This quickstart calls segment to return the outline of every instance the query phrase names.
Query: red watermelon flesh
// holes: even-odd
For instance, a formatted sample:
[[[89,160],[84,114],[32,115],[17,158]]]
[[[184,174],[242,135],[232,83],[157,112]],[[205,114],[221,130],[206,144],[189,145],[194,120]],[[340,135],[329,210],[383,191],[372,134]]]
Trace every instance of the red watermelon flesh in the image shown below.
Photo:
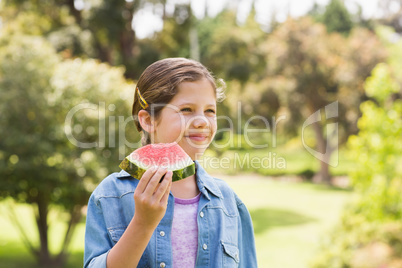
[[[140,179],[146,170],[154,166],[165,167],[169,170],[173,171],[173,181],[177,181],[195,174],[195,164],[185,151],[176,143],[160,143],[158,144],[150,144],[142,147],[134,151],[121,162],[120,167],[134,177]]]

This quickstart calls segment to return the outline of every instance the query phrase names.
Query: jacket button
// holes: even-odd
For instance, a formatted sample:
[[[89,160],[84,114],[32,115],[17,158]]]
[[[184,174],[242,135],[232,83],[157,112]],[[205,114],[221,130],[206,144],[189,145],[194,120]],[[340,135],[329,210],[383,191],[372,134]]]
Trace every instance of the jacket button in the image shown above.
[[[165,232],[164,231],[160,231],[160,236],[164,237],[165,236]]]
[[[161,262],[160,265],[161,268],[165,268],[166,266],[167,265],[163,262]]]
[[[204,216],[204,214],[201,210],[200,215],[200,217],[203,218]]]
[[[206,244],[203,244],[203,249],[206,250],[208,249],[206,248],[208,248]]]

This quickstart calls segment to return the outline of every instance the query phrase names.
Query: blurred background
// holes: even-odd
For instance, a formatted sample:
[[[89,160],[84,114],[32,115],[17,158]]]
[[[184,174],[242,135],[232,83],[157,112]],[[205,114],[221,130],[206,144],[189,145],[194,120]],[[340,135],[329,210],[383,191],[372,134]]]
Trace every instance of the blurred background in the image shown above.
[[[218,104],[218,133],[205,156],[204,165],[210,173],[226,180],[250,209],[255,231],[259,267],[288,268],[318,267],[327,268],[399,268],[402,264],[402,0],[324,0],[320,1],[220,0],[125,0],[0,0],[0,267],[82,267],[86,205],[90,194],[106,175],[119,170],[118,166],[123,157],[141,145],[130,115],[136,80],[149,64],[166,57],[186,57],[198,60],[226,82],[226,99]]]

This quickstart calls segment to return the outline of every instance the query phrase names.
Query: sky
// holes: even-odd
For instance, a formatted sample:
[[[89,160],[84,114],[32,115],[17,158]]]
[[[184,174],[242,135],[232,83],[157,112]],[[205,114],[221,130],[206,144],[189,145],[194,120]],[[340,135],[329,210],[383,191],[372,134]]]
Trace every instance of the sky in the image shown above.
[[[268,25],[271,20],[271,16],[275,12],[277,21],[282,22],[286,19],[288,13],[293,17],[301,16],[307,13],[312,7],[315,2],[320,5],[326,5],[331,0],[255,0],[256,14],[256,20],[262,25]],[[136,31],[136,36],[141,39],[152,35],[154,31],[159,31],[163,28],[163,23],[161,19],[162,10],[162,6],[156,6],[148,4],[134,16],[133,26]],[[174,9],[174,3],[186,3],[191,2],[191,6],[195,16],[201,19],[205,13],[205,8],[207,5],[207,14],[212,17],[219,13],[226,5],[231,4],[236,1],[230,0],[168,0],[166,9],[168,13],[172,13]],[[365,18],[378,17],[382,15],[379,13],[378,5],[380,0],[343,0],[346,6],[350,12],[357,13],[357,4],[361,5],[363,9],[363,15]],[[245,20],[251,8],[252,0],[239,0],[239,6],[237,15],[239,23]]]

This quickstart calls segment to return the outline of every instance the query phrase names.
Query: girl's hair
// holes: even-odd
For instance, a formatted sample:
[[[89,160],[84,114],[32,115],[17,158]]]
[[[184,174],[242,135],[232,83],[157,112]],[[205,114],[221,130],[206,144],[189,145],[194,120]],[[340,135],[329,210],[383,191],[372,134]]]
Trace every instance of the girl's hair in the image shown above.
[[[137,84],[137,88],[135,91],[134,100],[132,108],[132,113],[137,130],[142,134],[142,145],[150,144],[151,142],[149,135],[142,128],[137,117],[139,111],[143,109],[137,90],[149,106],[144,109],[147,111],[156,119],[157,119],[161,111],[171,100],[177,92],[179,84],[183,82],[194,82],[206,78],[211,84],[215,92],[217,101],[223,100],[224,96],[223,92],[225,85],[222,79],[216,80],[212,74],[205,66],[198,62],[190,59],[182,58],[165,58],[167,59],[160,60],[147,67],[140,77]],[[219,82],[219,88],[217,85]]]

